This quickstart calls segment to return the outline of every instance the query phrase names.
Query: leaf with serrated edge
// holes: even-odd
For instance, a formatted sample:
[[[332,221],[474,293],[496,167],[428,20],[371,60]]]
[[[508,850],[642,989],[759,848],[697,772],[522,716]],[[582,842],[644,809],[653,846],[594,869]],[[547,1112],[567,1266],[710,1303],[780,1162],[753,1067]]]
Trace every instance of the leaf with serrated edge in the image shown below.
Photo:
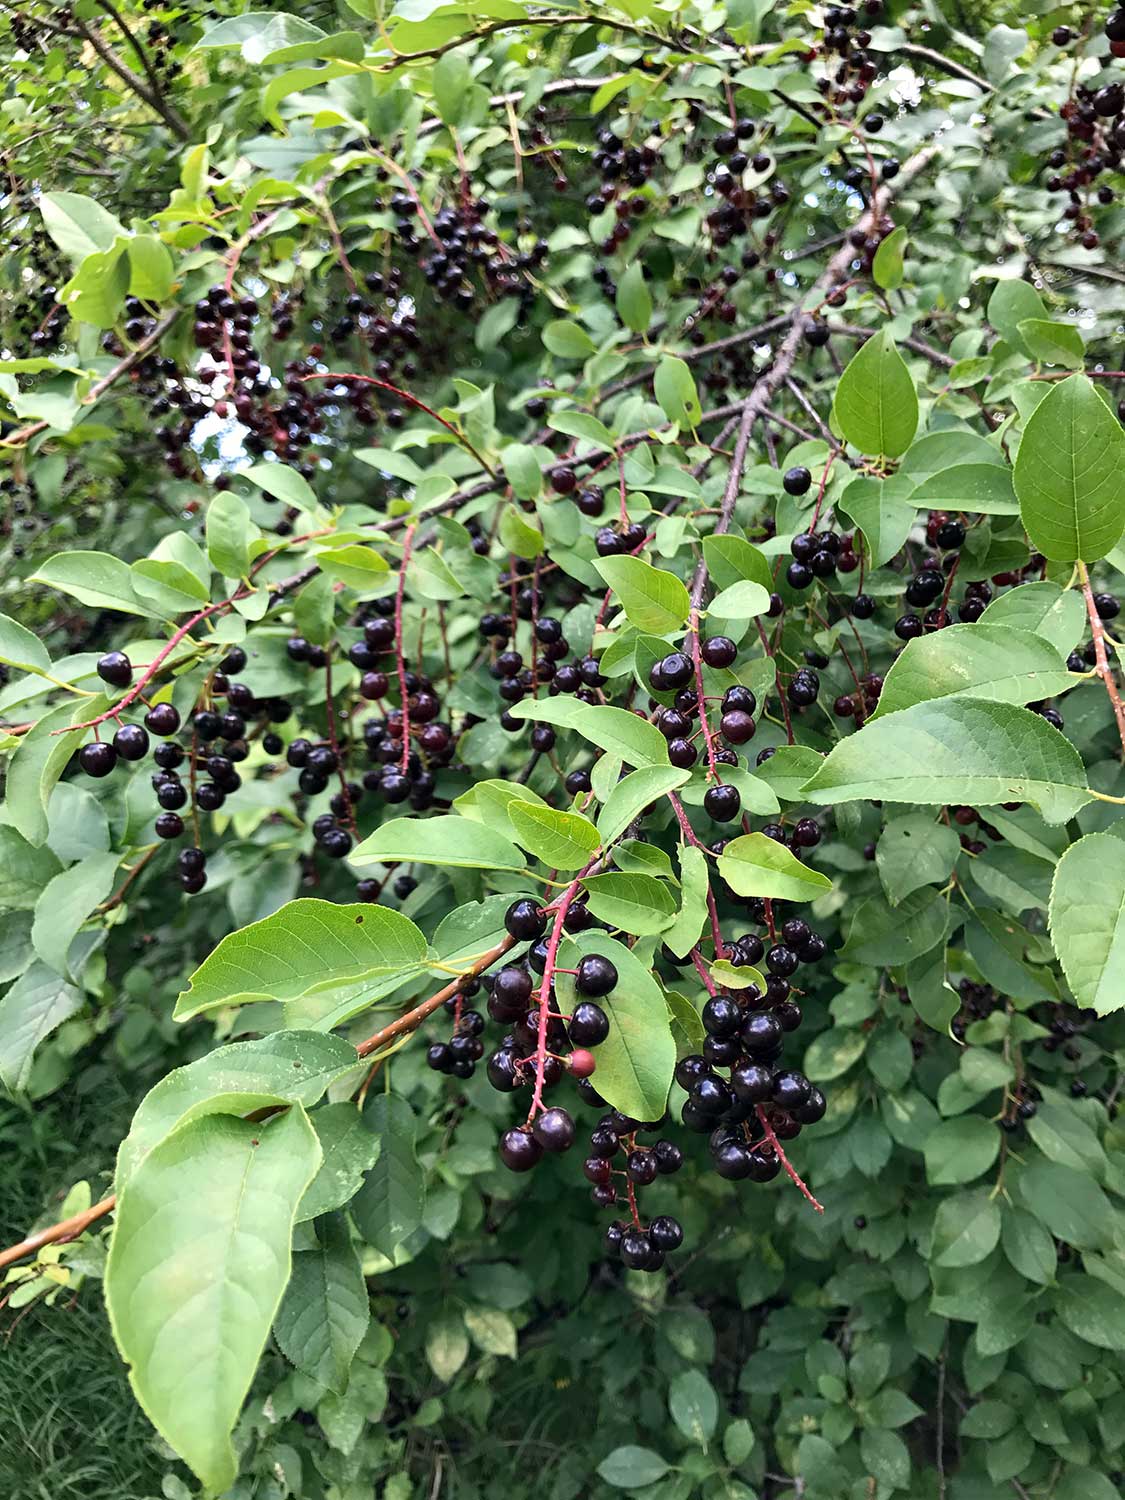
[[[910,641],[888,670],[872,720],[921,702],[952,696],[967,696],[1020,705],[1062,693],[1077,682],[1054,646],[1042,636],[1016,627],[980,622],[957,625]]]
[[[270,916],[226,936],[190,978],[188,988],[178,997],[174,1018],[183,1021],[209,1008],[268,1000],[293,1001],[313,991],[326,998],[328,992],[383,978],[398,981],[420,971],[426,957],[426,941],[414,923],[397,911],[365,903],[345,905],[303,897],[288,903]],[[486,834],[478,825],[466,825]]]
[[[211,1491],[223,1492],[237,1474],[231,1434],[263,1350],[290,1274],[290,1243],[297,1204],[320,1163],[320,1147],[303,1109],[296,1105],[273,1121],[254,1123],[225,1116],[207,1116],[184,1125],[154,1149],[137,1170],[118,1204],[106,1275],[107,1304],[115,1340],[130,1369],[130,1381],[138,1401],[163,1437]]]
[[[1125,1006],[1125,842],[1107,833],[1090,833],[1070,846],[1056,865],[1050,898],[1049,919],[1052,942],[1078,1006],[1094,1008],[1099,1014],[1106,1015]]]
[[[967,698],[954,698],[922,703],[867,723],[859,732],[838,743],[803,789],[804,799],[819,804],[871,799],[922,804],[964,803],[979,806],[1021,801],[1034,803],[1048,823],[1063,823],[1090,800],[1083,763],[1070,741],[1038,715],[1024,708]]]
[[[344,1039],[319,1033],[288,1030],[255,1040],[229,1044],[167,1074],[143,1097],[117,1154],[116,1187],[121,1192],[143,1157],[178,1126],[205,1114],[243,1115],[281,1101],[310,1106],[316,1103],[334,1080],[356,1065],[355,1048]]]
[[[273,1326],[274,1336],[283,1355],[300,1371],[335,1392],[346,1389],[350,1366],[370,1322],[370,1307],[362,1269],[343,1216],[333,1214],[316,1225],[317,1245],[294,1254],[291,1277]]]
[[[832,882],[827,876],[806,866],[784,845],[759,832],[737,837],[728,843],[719,859],[719,873],[735,893],[743,897],[757,896],[794,901],[809,901],[832,888]]]

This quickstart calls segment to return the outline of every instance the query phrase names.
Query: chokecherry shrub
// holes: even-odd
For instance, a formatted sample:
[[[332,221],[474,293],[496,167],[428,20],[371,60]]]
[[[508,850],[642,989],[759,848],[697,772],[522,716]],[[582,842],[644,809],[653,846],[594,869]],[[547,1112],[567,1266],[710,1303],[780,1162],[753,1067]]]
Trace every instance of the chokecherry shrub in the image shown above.
[[[1125,11],[1100,4],[578,4],[215,5],[46,6],[3,10],[5,100],[0,629],[0,1077],[17,1110],[51,1110],[115,1084],[127,1104],[115,1163],[34,1165],[40,1225],[11,1224],[0,1304],[64,1309],[95,1278],[171,1495],[304,1496],[642,1493],[649,1500],[879,1500],[897,1493],[946,1500],[1109,1500],[1125,1462],[1125,1157],[1117,1112],[1125,1045],[1125,732],[1118,605],[1125,559],[1121,159],[1125,153]]]

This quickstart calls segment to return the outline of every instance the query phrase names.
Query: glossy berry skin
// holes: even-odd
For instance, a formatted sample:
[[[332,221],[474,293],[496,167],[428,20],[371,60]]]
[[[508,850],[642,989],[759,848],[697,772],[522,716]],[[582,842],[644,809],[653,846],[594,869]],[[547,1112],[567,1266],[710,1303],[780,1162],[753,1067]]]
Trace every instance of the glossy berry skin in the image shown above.
[[[181,836],[184,831],[184,822],[178,813],[173,811],[167,811],[159,814],[155,820],[154,827],[158,837],[162,839],[169,839]]]
[[[575,1005],[568,1028],[571,1041],[576,1045],[584,1048],[598,1045],[605,1040],[609,1032],[609,1020],[604,1010],[592,1001],[584,1001]]]
[[[751,1014],[744,1023],[741,1034],[747,1051],[753,1055],[767,1053],[780,1045],[783,1034],[781,1025],[774,1015],[766,1011],[759,1011]]]
[[[784,1071],[775,1075],[772,1081],[772,1091],[775,1102],[782,1108],[789,1111],[802,1107],[809,1102],[812,1094],[812,1085],[804,1075],[794,1071]]]
[[[583,957],[578,964],[575,980],[575,987],[579,994],[592,998],[598,998],[609,994],[615,987],[618,981],[618,972],[615,965],[606,957],[596,954],[590,954]]]
[[[752,1103],[763,1103],[773,1095],[773,1076],[768,1068],[759,1064],[747,1062],[736,1067],[731,1074],[731,1085],[739,1099]]]
[[[119,651],[113,651],[101,656],[96,665],[97,674],[108,685],[119,688],[127,687],[132,681],[133,670],[128,655]]]
[[[786,493],[792,496],[800,496],[806,494],[811,485],[812,474],[805,466],[794,466],[787,470],[783,477],[783,486]]]
[[[709,787],[704,796],[704,809],[715,822],[729,822],[737,818],[741,809],[741,797],[736,787],[720,784]]]
[[[566,1109],[558,1107],[546,1110],[538,1116],[532,1127],[532,1135],[535,1141],[544,1151],[558,1153],[568,1150],[575,1140],[575,1128],[573,1119]]]
[[[713,668],[720,669],[730,667],[737,657],[737,647],[734,641],[724,636],[715,636],[704,642],[699,651],[704,663]]]
[[[688,656],[681,652],[673,652],[656,662],[650,673],[650,681],[656,691],[671,691],[686,686],[691,680],[694,674],[693,664]]]
[[[142,759],[149,750],[149,736],[143,728],[137,725],[124,725],[116,731],[113,740],[113,746],[121,758],[128,761],[136,761]]]
[[[172,735],[180,728],[181,716],[173,704],[165,702],[154,705],[144,716],[144,727],[153,734],[163,737]]]
[[[742,1010],[735,1001],[723,995],[717,995],[708,1000],[703,1009],[702,1019],[705,1030],[713,1037],[730,1037],[739,1029],[742,1019]]]
[[[1107,593],[1098,593],[1093,596],[1095,607],[1100,619],[1105,620],[1113,619],[1120,613],[1120,602],[1114,595]]]
[[[117,753],[112,744],[102,741],[94,741],[82,747],[79,753],[79,763],[83,771],[89,776],[100,779],[111,773],[117,764]]]
[[[824,1117],[827,1105],[824,1094],[817,1087],[812,1087],[809,1099],[803,1105],[795,1107],[792,1111],[793,1116],[800,1124],[814,1124]]]
[[[519,1128],[513,1128],[503,1134],[500,1141],[499,1152],[502,1162],[511,1171],[521,1173],[530,1170],[542,1159],[543,1148],[531,1133]]]
[[[547,920],[534,901],[526,897],[511,904],[505,915],[505,926],[510,936],[519,941],[534,941],[544,934],[547,924]]]

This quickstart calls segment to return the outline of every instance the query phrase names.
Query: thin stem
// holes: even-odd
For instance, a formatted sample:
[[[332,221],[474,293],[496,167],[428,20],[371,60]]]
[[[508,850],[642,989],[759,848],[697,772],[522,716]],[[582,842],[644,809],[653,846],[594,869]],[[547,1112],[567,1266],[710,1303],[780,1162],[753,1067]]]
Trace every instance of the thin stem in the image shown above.
[[[331,380],[371,385],[390,392],[414,408],[422,411],[436,421],[455,437],[490,476],[497,477],[494,469],[455,425],[442,417],[424,402],[407,391],[391,383],[372,376],[354,372],[329,372],[307,374],[299,378],[305,383],[317,380]]]
[[[24,1240],[0,1253],[0,1270],[27,1256],[35,1254],[46,1245],[76,1238],[100,1218],[112,1211],[116,1202],[116,1195],[112,1194],[90,1208],[65,1220],[56,1223],[29,1236]]]
[[[1091,627],[1098,674],[1101,678],[1114,712],[1123,754],[1125,756],[1125,707],[1122,703],[1109,663],[1105,643],[1105,631],[1095,603],[1085,562],[1081,561],[1076,564]]]
[[[403,602],[407,569],[409,564],[416,526],[412,525],[407,528],[403,545],[403,553],[396,590],[394,615],[396,668],[400,692],[402,721],[402,739],[401,769],[404,775],[408,768],[410,728],[409,697],[406,679],[403,645]]]
[[[811,1192],[792,1166],[770,1123],[763,1106],[759,1104],[755,1107],[758,1119],[768,1140],[773,1147],[784,1171],[818,1213],[824,1214],[824,1208]]]

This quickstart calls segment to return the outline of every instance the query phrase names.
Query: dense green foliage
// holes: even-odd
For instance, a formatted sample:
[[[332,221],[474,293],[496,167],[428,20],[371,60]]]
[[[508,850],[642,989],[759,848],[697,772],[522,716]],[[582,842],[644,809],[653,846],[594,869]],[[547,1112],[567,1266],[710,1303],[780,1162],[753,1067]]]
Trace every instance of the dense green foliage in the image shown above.
[[[1125,13],[1107,6],[880,0],[864,4],[354,0],[263,9],[42,1],[1,11],[4,183],[0,280],[0,1219],[1,1492],[13,1500],[521,1497],[666,1500],[1114,1500],[1125,1468],[1125,1143],[1117,1105],[1125,1056],[1125,728],[1116,637],[1125,553],[1121,260]]]

